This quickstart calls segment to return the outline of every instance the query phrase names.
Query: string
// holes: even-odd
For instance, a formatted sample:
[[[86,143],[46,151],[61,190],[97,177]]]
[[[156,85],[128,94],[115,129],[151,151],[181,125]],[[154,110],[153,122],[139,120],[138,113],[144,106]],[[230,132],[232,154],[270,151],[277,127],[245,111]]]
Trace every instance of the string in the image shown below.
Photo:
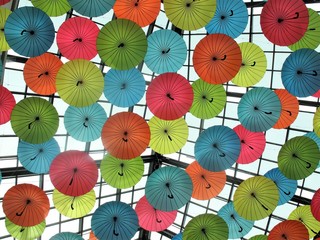
[[[256,197],[254,193],[251,193],[251,196],[254,197],[263,208],[268,211],[269,210],[266,206],[262,204],[258,198]]]
[[[116,236],[120,235],[119,234],[118,232],[117,234],[115,227],[116,229],[116,225],[117,217],[113,217],[114,222],[113,225],[113,234]]]
[[[168,137],[171,142],[172,140],[172,139],[170,135],[168,133],[167,129],[165,129],[164,132]]]
[[[74,207],[73,206],[76,196],[74,196],[71,203],[71,209],[74,210]]]
[[[243,229],[239,223],[236,219],[232,213],[231,217],[236,223],[239,227],[241,229],[237,232],[242,232],[243,230]]]
[[[227,155],[218,148],[217,144],[214,143],[213,146],[215,148],[218,150],[220,158],[221,157],[225,157]]]
[[[24,30],[20,32],[22,33],[21,34],[22,36],[24,32],[27,32],[31,34],[29,35],[34,35],[36,33],[32,30],[30,31]]]
[[[317,76],[318,75],[317,72],[318,71],[312,70],[313,73],[309,73],[303,72],[299,70],[297,72],[298,75],[306,74],[304,75]]]
[[[215,61],[219,60],[224,61],[227,57],[227,55],[223,55],[225,56],[222,58],[213,57],[212,60]]]
[[[121,163],[120,165],[121,169],[120,167],[120,172],[118,172],[119,177],[120,176],[123,176],[124,175],[123,171],[124,163]]]
[[[207,184],[206,189],[212,188],[211,187],[211,185],[207,180],[204,175],[201,175],[202,179],[204,179],[204,180],[208,185]]]
[[[170,100],[174,100],[174,98],[170,95],[172,94],[168,93],[166,95]]]
[[[202,99],[204,99],[211,103],[213,102],[213,98],[210,99],[210,100],[204,95],[203,94]]]
[[[25,210],[29,203],[30,205],[31,201],[32,200],[27,199],[26,202],[26,203],[23,209],[19,214],[17,211],[16,216],[22,216],[22,214],[23,214]]]
[[[294,17],[285,19],[281,18],[278,19],[278,23],[280,23],[284,21],[284,20],[288,20],[297,19],[299,18],[299,12],[295,12],[295,16]]]
[[[163,220],[158,219],[158,217],[157,210],[154,208],[156,218],[156,222],[159,223],[163,222],[161,221]]]
[[[257,107],[255,105],[254,110],[263,112],[264,113],[268,115],[272,114],[272,112],[268,112],[262,111]]]
[[[71,180],[69,184],[69,186],[71,186],[73,182],[75,174],[78,170],[79,169],[75,168],[73,170],[73,174]]]
[[[31,125],[37,121],[41,120],[40,119],[39,117],[36,117],[34,121],[30,122],[28,125],[28,129],[31,129]]]
[[[39,79],[42,75],[49,75],[49,72],[47,71],[43,73],[42,73],[39,75],[38,76]]]
[[[84,122],[83,125],[83,126],[87,128],[88,127],[87,122],[88,124],[89,119],[90,118],[86,117]]]
[[[43,151],[42,147],[40,150],[39,148],[39,152],[35,155],[36,156],[30,159],[31,160],[35,160],[39,154],[43,152]]]
[[[168,183],[166,183],[166,187],[167,187],[170,193],[170,195],[166,195],[169,197],[167,198],[173,199],[174,197],[172,193],[170,188],[170,184]]]
[[[311,163],[302,159],[299,157],[294,153],[293,152],[292,157],[299,159],[299,160],[304,162],[308,165],[306,167],[308,170],[311,166]]]

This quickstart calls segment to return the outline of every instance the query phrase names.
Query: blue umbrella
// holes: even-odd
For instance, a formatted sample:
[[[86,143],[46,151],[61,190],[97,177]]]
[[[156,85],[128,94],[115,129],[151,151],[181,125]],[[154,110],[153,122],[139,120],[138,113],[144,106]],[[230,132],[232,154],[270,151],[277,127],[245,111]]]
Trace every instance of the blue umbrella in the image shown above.
[[[56,234],[49,239],[50,240],[83,240],[83,238],[79,235],[74,233],[68,232],[62,232],[57,234]]]
[[[174,236],[173,236],[172,240],[182,240],[182,234],[184,233],[180,233],[178,234]]]
[[[103,204],[97,208],[93,214],[91,221],[91,227],[94,234],[98,239],[111,240],[124,240],[131,239],[137,231],[139,227],[138,217],[134,209],[129,205],[125,203],[118,201],[112,201]]]
[[[68,0],[69,3],[75,11],[85,16],[92,17],[97,17],[103,15],[111,10],[115,2],[115,0]]]
[[[7,19],[6,23],[4,27],[4,32],[6,40],[11,48],[16,52],[21,55],[29,57],[33,57],[38,56],[48,51],[53,43],[55,36],[55,31],[53,23],[49,16],[44,12],[38,8],[30,7],[21,7],[12,12]]]
[[[317,144],[319,148],[320,151],[320,139],[316,134],[315,132],[310,132],[304,135],[304,136],[308,137],[314,140]],[[317,168],[318,168],[320,167],[320,163],[319,161]]]
[[[143,96],[145,92],[145,80],[142,74],[137,68],[133,68],[128,70],[121,70],[111,69],[105,74],[104,79],[104,94],[107,99],[113,104],[119,107],[130,107],[134,105],[140,101]]]
[[[53,138],[49,139],[51,140],[38,144],[32,144],[21,140],[19,141],[17,153],[18,159],[23,166],[29,171],[37,174],[41,174],[48,173],[52,162],[55,157],[60,153],[60,148],[57,141]]]
[[[182,67],[185,62],[187,55],[187,47],[185,42],[181,36],[177,33],[171,30],[164,29],[153,32],[147,39],[148,43],[147,52],[144,60],[149,69],[159,74],[167,72],[176,72]]]
[[[217,0],[217,7],[214,16],[211,20],[205,27],[205,28],[209,34],[216,33],[220,33],[225,34],[233,38],[237,38],[245,29],[247,25],[248,21],[248,11],[246,6],[243,0]]]
[[[273,127],[278,120],[280,116],[281,110],[281,103],[276,93],[269,89],[264,87],[258,87],[250,90],[242,97],[239,103],[238,108],[238,117],[240,122],[244,127],[253,132],[262,132],[267,130]]]
[[[148,201],[154,208],[164,211],[170,211],[177,210],[182,207],[191,199],[193,187],[191,178],[189,176],[185,171],[177,167],[165,166],[167,167],[160,168],[155,171],[148,177],[145,189],[145,194]]]
[[[212,126],[205,130],[201,133],[196,141],[195,146],[195,158],[202,167],[207,170],[216,172],[225,170],[231,167],[236,161],[240,153],[241,145],[240,140],[238,136],[235,131],[230,128],[226,126]]]
[[[316,93],[320,88],[320,83],[319,79],[320,75],[320,56],[318,52],[311,49],[303,48],[291,53],[286,59],[282,67],[281,76],[284,87],[293,95],[299,97],[307,97],[312,95]]]
[[[254,221],[249,220],[245,219],[238,215],[234,208],[233,202],[230,202],[226,204],[218,211],[217,215],[221,217],[227,223],[229,230],[229,239],[231,239],[240,238],[244,236],[252,229],[254,225]]]
[[[71,136],[76,139],[83,142],[89,142],[98,139],[101,135],[102,128],[107,119],[106,113],[103,107],[97,103],[92,104],[86,107],[79,107],[69,106],[65,113],[64,120],[64,124],[66,129]]]

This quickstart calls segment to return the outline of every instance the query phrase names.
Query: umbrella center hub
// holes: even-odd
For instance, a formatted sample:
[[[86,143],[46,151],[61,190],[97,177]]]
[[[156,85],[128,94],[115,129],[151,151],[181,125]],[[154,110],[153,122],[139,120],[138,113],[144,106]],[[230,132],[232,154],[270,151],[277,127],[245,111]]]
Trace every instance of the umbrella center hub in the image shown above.
[[[215,148],[218,148],[218,146],[215,142],[212,146]]]
[[[302,71],[301,70],[297,70],[297,74],[300,75],[302,74]]]
[[[122,48],[126,45],[124,43],[120,43],[118,46],[118,48]]]
[[[220,18],[222,19],[220,20],[224,20],[226,18],[223,14]]]
[[[278,21],[277,19],[278,23],[281,23],[285,20],[282,18],[278,18]]]
[[[122,83],[121,87],[121,91],[122,90],[126,88],[126,83]]]
[[[26,201],[26,204],[30,204],[31,202],[30,198],[29,200],[28,198]]]
[[[45,152],[44,151],[41,147],[39,150],[39,153]]]
[[[74,168],[73,171],[75,173],[79,170],[76,168]]]
[[[32,29],[30,32],[30,35],[34,35],[35,33]]]

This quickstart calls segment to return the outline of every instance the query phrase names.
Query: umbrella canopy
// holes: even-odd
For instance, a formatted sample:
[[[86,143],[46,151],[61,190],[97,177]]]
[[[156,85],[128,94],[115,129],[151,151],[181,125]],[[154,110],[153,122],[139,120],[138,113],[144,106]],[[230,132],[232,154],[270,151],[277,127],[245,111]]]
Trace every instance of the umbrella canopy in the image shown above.
[[[282,82],[286,90],[295,96],[300,97],[305,97],[310,96],[316,93],[320,88],[319,73],[320,75],[320,56],[317,51],[310,49],[303,48],[291,53],[286,59],[282,67],[281,76]]]
[[[89,240],[98,240],[95,236],[92,230],[91,229],[89,236]]]
[[[15,224],[12,222],[7,218],[5,218],[5,225],[7,230],[13,238],[17,239],[26,240],[32,240],[37,238],[41,236],[45,229],[46,225],[45,219],[44,221],[43,221],[39,224],[33,226],[25,227],[20,226]]]
[[[205,27],[205,28],[209,34],[218,33],[222,33],[227,35],[233,38],[236,38],[242,34],[246,27],[248,22],[248,11],[246,6],[243,0],[216,0],[217,4],[215,13],[213,17],[209,23]]]
[[[194,150],[195,154],[195,158],[202,167],[207,170],[216,172],[225,170],[231,167],[235,163],[239,156],[241,147],[240,140],[235,131],[228,127],[224,126],[215,125],[204,130],[199,136],[196,141]]]
[[[159,0],[128,0],[117,0],[114,5],[113,8],[115,14],[117,18],[129,19],[130,20],[136,23],[140,26],[143,27],[147,26],[156,20],[157,17],[160,11],[161,1]]]
[[[0,0],[0,5],[3,5],[11,1],[9,0]]]
[[[252,237],[248,240],[268,240],[268,236],[266,235],[256,235]]]
[[[320,152],[318,146],[314,140],[308,137],[304,136],[298,136],[290,139],[284,143],[279,152],[278,157],[278,166],[280,170],[286,178],[297,180],[305,178],[313,173],[317,166],[319,162],[320,156]]]
[[[166,29],[162,29],[154,32],[147,37],[148,45],[147,52],[144,60],[149,69],[159,74],[167,72],[176,72],[182,67],[185,62],[187,55],[187,47],[185,42],[181,36],[174,31]]]
[[[104,84],[103,76],[99,68],[93,63],[88,60],[82,59],[76,59],[68,62],[63,65],[58,72],[56,79],[56,87],[59,94],[63,101],[67,103],[72,106],[79,107],[83,107],[88,106],[94,103],[99,99],[103,92]]]
[[[182,232],[178,234],[177,234],[174,236],[173,236],[172,240],[182,240],[183,233]]]
[[[58,142],[52,137],[50,140],[43,143],[37,144],[33,144],[19,140],[17,153],[18,159],[23,166],[29,171],[38,174],[43,174],[48,173],[51,164],[53,160],[60,152],[60,148]]]
[[[139,227],[137,214],[131,206],[125,203],[118,201],[112,201],[103,204],[97,208],[93,214],[91,221],[91,227],[95,236],[99,239],[122,240],[131,239],[137,231]]]
[[[307,228],[300,222],[296,220],[283,220],[285,221],[279,223],[272,228],[268,236],[268,240],[281,240],[285,239],[296,240],[308,240],[309,238],[309,234]]]
[[[243,181],[236,190],[234,194],[234,207],[237,213],[242,217],[248,220],[253,220],[253,221],[262,219],[270,215],[276,207],[279,200],[279,196],[278,189],[275,183],[270,179],[266,177],[262,176],[254,176],[256,177],[251,177]]]
[[[243,42],[239,44],[242,56],[242,61],[241,66],[238,72],[232,80],[233,83],[239,86],[246,87],[252,86],[258,83],[262,79],[266,72],[267,66],[267,59],[265,54],[263,50],[257,45],[251,42]]]
[[[190,84],[186,78],[181,75],[177,73],[163,73],[153,79],[147,89],[146,94],[146,99],[147,105],[151,112],[157,117],[164,120],[174,120],[179,118],[186,114],[189,110],[192,105],[194,95],[193,90]]]
[[[68,0],[69,4],[71,5],[73,9],[82,15],[90,17],[96,17],[101,16],[110,11],[112,8],[115,2],[115,0]]]
[[[13,12],[6,8],[0,7],[0,29],[4,29],[4,27],[8,17],[8,16]],[[0,51],[6,51],[10,49],[10,47],[7,42],[5,36],[4,31],[0,31]]]
[[[61,60],[56,56],[50,53],[45,53],[37,57],[29,58],[24,65],[23,73],[24,79],[28,87],[33,91],[39,94],[44,95],[50,95],[56,93],[56,76],[63,64]]]
[[[223,34],[209,34],[200,40],[197,44],[194,51],[193,58],[193,62],[194,68],[199,77],[205,81],[212,84],[220,84],[225,83],[229,81],[236,76],[241,66],[242,61],[242,57],[240,48],[237,42],[233,39],[227,35]]]
[[[103,62],[110,67],[115,69],[122,70],[127,70],[132,68],[142,62],[145,56],[147,49],[147,39],[145,33],[141,27],[133,21],[125,19],[117,19],[110,21],[105,25],[103,26],[98,35],[97,42],[97,47],[98,53]]]
[[[13,130],[19,138],[24,141],[30,143],[35,144],[39,144],[47,141],[51,139],[57,131],[59,123],[59,118],[58,113],[55,107],[48,101],[39,97],[30,97],[22,100],[16,104],[12,111],[11,116],[11,125]]]
[[[31,0],[31,4],[32,3],[34,7],[38,8],[45,12],[47,15],[55,17],[56,16],[60,16],[68,12],[71,8],[71,7],[67,0]]]
[[[96,41],[99,33],[99,28],[92,20],[82,17],[69,18],[69,19],[62,23],[58,30],[57,35],[57,44],[60,51],[63,56],[71,60],[79,58],[84,59],[90,60],[97,55]]]
[[[188,136],[189,131],[188,126],[184,118],[180,118],[175,120],[163,120],[153,116],[148,123],[150,128],[151,136],[149,145],[151,149],[158,153],[163,154],[168,154],[173,153],[178,151],[186,144]]]
[[[95,185],[97,181],[98,175],[98,169],[96,164],[94,160],[86,153],[81,151],[75,150],[69,150],[63,152],[56,156],[52,163],[50,167],[49,174],[52,183],[57,190],[62,193],[71,196],[79,196],[87,193],[92,190]]]
[[[130,159],[135,158],[139,156],[145,151],[149,144],[150,140],[150,130],[149,126],[145,120],[139,115],[135,113],[131,112],[119,112],[109,117],[103,126],[101,136],[103,144],[108,153],[117,158],[124,159]]]
[[[193,239],[201,240],[216,239],[228,239],[228,226],[226,222],[220,216],[212,214],[201,214],[191,219],[187,224],[183,233],[182,239],[184,240]]]
[[[210,119],[215,117],[222,111],[225,106],[226,102],[226,92],[222,84],[211,84],[206,82],[201,79],[199,79],[192,83],[193,93],[194,91],[194,97],[192,105],[189,111],[193,115],[199,118],[204,119]]]
[[[319,221],[320,217],[320,189],[318,189],[314,194],[311,200],[311,204],[310,205],[312,214],[315,218],[316,219]]]
[[[121,70],[111,69],[105,74],[104,79],[104,94],[107,99],[113,104],[119,107],[131,107],[138,103],[141,100],[145,93],[146,83],[144,78],[141,72],[136,68],[132,68],[128,70]]]
[[[58,233],[51,237],[49,240],[84,240],[81,236],[75,233],[69,232],[62,232]]]
[[[5,87],[1,85],[0,86],[0,125],[7,123],[10,120],[12,111],[16,104],[15,98],[14,97],[12,93]]]
[[[67,131],[72,137],[80,141],[84,142],[88,142],[93,141],[97,139],[101,136],[101,131],[104,124],[107,119],[107,115],[103,107],[99,103],[95,103],[85,107],[77,107],[69,106],[65,112],[64,119],[64,124]]]
[[[177,210],[182,207],[190,200],[192,193],[193,188],[191,179],[187,173],[183,170],[177,167],[166,166],[156,170],[148,177],[145,189],[145,194],[148,201],[153,207],[159,210],[166,211],[170,211]]]
[[[15,52],[19,54],[27,57],[31,57],[38,56],[48,51],[53,43],[55,36],[55,31],[53,23],[49,16],[44,12],[38,8],[25,6],[18,8],[11,13],[8,17],[5,24],[4,28],[4,32],[6,40],[9,45]]]
[[[254,222],[249,220],[245,219],[238,215],[234,208],[233,202],[230,202],[226,204],[218,211],[217,215],[221,217],[227,224],[228,225],[229,233],[228,239],[233,239],[240,238],[244,236],[253,228]]]
[[[39,224],[44,221],[48,214],[50,206],[48,197],[44,191],[38,187],[32,184],[22,183],[24,184],[18,184],[10,188],[4,195],[2,204],[3,210],[7,218],[13,223],[20,226],[27,227],[34,226]]]
[[[253,162],[259,158],[260,158],[264,151],[266,144],[266,138],[263,132],[254,132],[250,131],[240,124],[233,128],[234,132],[235,131],[239,138],[241,143],[241,149],[240,154],[237,160],[237,163],[244,164],[248,164]]]
[[[155,209],[155,208],[150,204],[145,196],[143,196],[137,203],[135,210],[137,214],[139,221],[139,226],[148,231],[162,231],[168,228],[173,223],[176,218],[177,214],[177,210],[171,211],[163,211]]]
[[[216,10],[216,0],[193,1],[189,0],[188,1],[182,0],[165,0],[164,3],[164,7],[165,13],[168,18],[172,23],[175,26],[183,30],[188,30],[190,31],[199,29],[205,26],[213,17]]]
[[[316,134],[315,132],[309,132],[303,135],[304,136],[308,137],[314,140],[317,144],[319,148],[320,151],[320,139]]]
[[[244,127],[253,132],[261,132],[266,131],[274,126],[278,120],[280,116],[281,112],[281,103],[278,96],[271,89],[263,87],[258,87],[250,90],[246,93],[243,96],[240,100],[238,107],[238,117],[240,122]]]
[[[102,177],[106,183],[115,188],[122,189],[129,188],[137,184],[141,179],[143,175],[144,171],[144,164],[142,158],[139,156],[135,158],[127,160],[123,160],[112,156],[109,154],[102,159],[100,167],[100,170]]]
[[[288,0],[276,1],[278,0],[268,0],[262,9],[260,19],[260,23],[263,33],[268,40],[273,43],[277,45],[283,46],[287,46],[295,43],[301,39],[307,30],[308,26],[309,19],[308,10],[305,3],[301,0],[294,1]]]
[[[320,108],[318,107],[314,115],[313,120],[313,126],[315,134],[319,137],[320,137]]]
[[[193,161],[186,169],[186,171],[190,177],[192,181],[193,187],[192,197],[199,200],[208,200],[212,198],[217,196],[223,189],[226,183],[226,175],[225,171],[215,172],[209,171],[201,167],[199,163],[197,161]]]

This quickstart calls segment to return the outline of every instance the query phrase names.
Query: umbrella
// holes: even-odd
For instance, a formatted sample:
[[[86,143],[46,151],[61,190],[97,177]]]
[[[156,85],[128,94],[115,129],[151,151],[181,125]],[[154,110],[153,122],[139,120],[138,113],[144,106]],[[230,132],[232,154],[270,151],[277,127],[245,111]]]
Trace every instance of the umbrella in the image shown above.
[[[260,17],[260,23],[263,33],[268,40],[273,43],[277,45],[283,46],[287,46],[295,43],[301,39],[307,30],[308,26],[309,19],[308,10],[305,3],[301,0],[297,0],[293,2],[290,0],[283,0],[279,1],[275,0],[268,0],[262,9]]]
[[[88,60],[82,59],[76,59],[68,62],[63,65],[58,72],[56,79],[56,87],[59,94],[62,99],[63,100],[70,105],[77,107],[83,107],[88,106],[96,102],[100,97],[103,91],[104,85],[103,76],[101,72],[97,66],[93,63]]]
[[[200,214],[190,220],[187,224],[183,233],[182,239],[184,240],[195,239],[199,240],[218,239],[228,239],[228,226],[226,222],[220,216],[212,214]]]
[[[278,129],[285,128],[289,127],[295,120],[297,118],[299,111],[299,103],[297,98],[289,93],[286,89],[277,89],[273,91],[277,94],[277,95],[280,101],[282,107],[281,109],[281,113],[279,118],[275,125],[272,127]]]
[[[49,174],[52,183],[57,190],[62,193],[71,196],[79,196],[87,193],[93,189],[97,181],[98,175],[98,169],[96,164],[94,160],[86,153],[81,151],[75,150],[69,150],[63,152],[56,156],[52,163],[50,167]]]
[[[241,66],[238,72],[232,80],[232,84],[233,83],[239,86],[246,87],[252,86],[258,83],[264,76],[266,72],[267,66],[267,59],[265,54],[263,50],[257,45],[251,42],[243,42],[239,44],[242,56],[242,61]]]
[[[201,28],[208,24],[213,17],[216,10],[216,0],[193,1],[191,0],[165,0],[164,3],[164,7],[165,13],[168,18],[172,23],[175,26],[183,30],[196,30]]]
[[[196,161],[194,161],[186,167],[186,171],[190,177],[192,181],[193,187],[192,197],[199,200],[208,200],[212,198],[217,196],[223,189],[226,183],[226,173],[225,171],[215,172],[209,171],[201,167],[199,163]]]
[[[264,174],[264,176],[272,180],[276,185],[278,189],[279,196],[279,200],[278,205],[282,205],[288,202],[295,195],[297,188],[297,181],[292,179],[289,179],[283,175],[279,168],[273,168]]]
[[[108,153],[117,158],[124,159],[130,159],[135,158],[139,156],[145,151],[149,144],[150,140],[150,130],[148,125],[146,121],[139,115],[135,113],[131,112],[119,112],[109,117],[103,126],[101,136],[103,144]]]
[[[32,3],[34,7],[38,8],[45,12],[48,16],[54,16],[52,17],[59,16],[60,16],[68,12],[71,8],[71,7],[67,0],[31,0],[31,4]]]
[[[113,8],[115,14],[117,18],[121,18],[128,19],[136,23],[142,27],[145,27],[155,21],[160,11],[161,4],[161,0],[129,0],[131,1],[125,0],[117,0],[114,5]]]
[[[250,90],[246,93],[243,96],[240,100],[238,107],[238,117],[240,122],[244,127],[253,132],[261,132],[266,131],[274,126],[278,120],[280,116],[281,110],[281,103],[278,96],[271,89],[263,87],[258,87]]]
[[[71,5],[73,9],[82,15],[90,17],[96,17],[101,16],[105,14],[111,10],[115,2],[115,0],[68,0],[69,4]]]
[[[314,94],[312,95],[313,97],[320,98],[320,90],[319,90]]]
[[[104,79],[104,94],[107,99],[113,104],[119,107],[131,107],[138,103],[141,100],[145,93],[146,83],[144,78],[141,72],[137,68],[133,68],[128,70],[121,70],[111,69],[105,74]]]
[[[144,195],[137,203],[135,210],[137,214],[139,221],[139,226],[148,231],[162,231],[168,228],[173,223],[176,218],[177,214],[177,210],[171,211],[163,211],[155,209],[148,201],[146,197]]]
[[[38,187],[32,184],[22,183],[24,184],[18,184],[10,188],[4,195],[2,204],[3,210],[7,218],[13,223],[20,226],[27,227],[34,226],[39,224],[44,221],[48,214],[50,206],[48,197],[44,191]]]
[[[188,136],[189,131],[188,126],[184,118],[180,118],[175,120],[163,120],[154,116],[149,120],[149,125],[151,134],[150,143],[149,145],[151,149],[158,153],[163,154],[168,154],[173,153],[178,151],[186,144]]]
[[[263,132],[254,132],[250,131],[240,124],[233,128],[234,132],[235,131],[239,138],[241,143],[241,149],[240,154],[237,160],[237,163],[242,164],[248,164],[253,162],[259,158],[260,158],[264,151],[266,144],[266,140],[265,136]]]
[[[234,130],[226,126],[215,125],[204,130],[199,136],[196,141],[194,149],[195,154],[195,158],[202,167],[207,170],[216,172],[225,170],[231,167],[235,163],[239,156],[241,147],[239,138]]]
[[[0,7],[0,29],[4,29],[5,24],[9,15],[13,12],[8,9],[3,7]],[[5,36],[4,31],[1,30],[0,33],[0,51],[6,51],[10,49],[10,47],[7,42]]]
[[[58,143],[54,138],[53,138],[43,143],[37,144],[33,144],[19,140],[17,152],[18,159],[25,169],[33,173],[39,174],[43,174],[48,173],[51,164],[53,160],[60,152],[60,148]]]
[[[310,205],[312,215],[319,221],[320,217],[320,187],[314,194],[312,197]]]
[[[172,30],[165,29],[161,29],[152,33],[147,39],[148,43],[147,51],[144,59],[145,63],[151,71],[161,74],[167,72],[176,72],[182,67],[185,62],[187,55],[187,48],[186,44],[181,35]]]
[[[225,106],[227,97],[226,96],[226,92],[222,84],[211,84],[206,82],[201,79],[199,79],[192,83],[193,93],[194,91],[194,97],[192,105],[189,111],[193,115],[199,118],[204,119],[210,119],[215,117],[222,111]]]
[[[71,60],[79,58],[84,59],[90,60],[97,55],[96,41],[99,33],[99,28],[92,20],[82,17],[69,18],[69,19],[62,23],[58,30],[57,35],[57,44],[60,51],[63,56]]]
[[[193,188],[191,179],[187,173],[183,170],[177,167],[167,166],[156,170],[148,177],[145,189],[145,194],[148,201],[153,207],[159,210],[166,211],[170,211],[177,210],[182,207],[190,200],[192,193]]]
[[[242,217],[248,220],[259,220],[264,218],[270,215],[276,207],[278,203],[279,199],[278,189],[275,183],[270,179],[266,177],[262,176],[254,176],[256,177],[251,177],[245,180],[239,185],[234,194],[234,207],[237,213]]]
[[[10,119],[12,111],[16,103],[15,99],[12,93],[5,87],[1,85],[0,86],[0,125],[7,123]]]
[[[69,106],[65,112],[64,119],[64,124],[67,131],[71,136],[79,141],[85,142],[89,142],[98,139],[101,135],[101,131],[104,124],[107,119],[106,113],[103,107],[99,103],[95,103],[85,107],[77,107]]]
[[[252,237],[248,240],[268,240],[268,236],[266,235],[256,235]]]
[[[269,234],[268,239],[273,240],[281,240],[285,239],[296,240],[308,240],[309,238],[309,234],[307,228],[300,222],[296,220],[283,220],[285,221],[279,223],[272,228]]]
[[[137,231],[139,227],[137,214],[131,206],[125,203],[118,201],[112,201],[103,204],[97,208],[93,214],[91,221],[91,227],[95,236],[99,239],[118,240],[131,239]]]
[[[217,215],[221,217],[227,224],[228,225],[229,233],[228,239],[233,239],[240,238],[244,236],[253,228],[254,222],[254,221],[247,220],[238,215],[234,208],[233,202],[230,202],[226,204],[218,211]]]
[[[209,34],[200,40],[195,47],[193,57],[193,62],[194,68],[199,77],[205,81],[212,84],[220,84],[225,83],[229,81],[234,77],[235,77],[241,67],[242,59],[240,47],[236,41],[227,35],[223,34]]]
[[[316,111],[313,118],[313,126],[315,134],[319,137],[320,137],[320,109],[319,106],[316,110]]]
[[[60,214],[70,218],[78,218],[83,217],[89,213],[93,208],[95,204],[96,200],[96,196],[94,191],[93,189],[87,193],[84,194],[79,196],[72,196],[66,195],[60,192],[56,189],[54,189],[53,194],[53,202],[54,206]]]
[[[144,164],[142,158],[139,156],[135,158],[127,160],[118,159],[108,154],[103,159],[100,166],[100,170],[102,177],[106,183],[115,188],[122,189],[129,188],[137,184],[141,179],[143,175],[144,171]]]
[[[286,59],[282,67],[281,75],[283,86],[284,84],[285,89],[293,95],[299,97],[305,97],[310,96],[316,93],[320,88],[319,78],[320,70],[320,57],[317,51],[310,49],[303,48],[296,51],[290,54]]]
[[[12,111],[11,116],[11,125],[14,131],[19,138],[24,141],[34,144],[39,144],[45,142],[49,140],[53,137],[57,130],[59,125],[59,120],[58,113],[55,107],[48,101],[39,97],[30,97],[22,100],[16,104]]]
[[[141,27],[137,24],[130,20],[124,19],[116,19],[109,22],[103,26],[98,35],[97,42],[97,47],[98,53],[103,62],[110,67],[115,69],[122,70],[127,70],[132,68],[141,63],[145,56],[147,49],[147,39],[145,33]]]
[[[39,94],[44,95],[50,95],[56,93],[56,76],[63,64],[61,60],[56,56],[50,53],[45,53],[37,57],[29,58],[24,65],[23,73],[24,79],[28,87],[33,91]]]
[[[4,32],[6,40],[10,47],[17,53],[24,56],[31,57],[38,56],[48,51],[53,43],[55,36],[55,31],[53,23],[49,16],[44,12],[37,8],[25,6],[18,8],[11,13],[8,17],[5,24],[4,28]]]
[[[302,136],[298,136],[290,139],[284,143],[279,152],[278,157],[278,166],[280,170],[286,178],[297,180],[305,178],[313,173],[317,166],[319,162],[320,156],[320,152],[318,146],[315,141],[308,137]]]
[[[246,27],[248,22],[248,11],[246,6],[243,0],[216,0],[217,4],[215,13],[213,17],[209,23],[205,27],[205,28],[209,34],[218,33],[222,33],[227,35],[233,38],[236,38],[242,34]]]
[[[304,136],[308,137],[310,138],[316,142],[319,148],[320,151],[320,139],[316,134],[315,132],[309,132],[303,135]]]
[[[5,218],[5,223],[6,229],[10,234],[13,238],[17,239],[26,240],[32,240],[37,238],[41,236],[45,229],[46,225],[45,219],[44,221],[43,221],[39,224],[32,226],[24,227],[17,225],[12,222],[7,218]]]
[[[153,79],[147,89],[146,94],[146,99],[147,105],[151,112],[157,117],[164,120],[174,120],[179,118],[186,114],[189,110],[192,104],[194,95],[192,88],[190,84],[186,78],[181,75],[177,73],[163,73]]]
[[[177,234],[174,236],[173,236],[172,240],[182,240],[183,235],[182,231],[181,233]]]
[[[9,0],[0,0],[0,5],[3,5],[11,1]]]
[[[92,230],[91,229],[89,236],[89,240],[98,240],[95,236]]]
[[[69,232],[62,232],[58,233],[51,237],[49,240],[84,240],[81,236],[75,233]]]

